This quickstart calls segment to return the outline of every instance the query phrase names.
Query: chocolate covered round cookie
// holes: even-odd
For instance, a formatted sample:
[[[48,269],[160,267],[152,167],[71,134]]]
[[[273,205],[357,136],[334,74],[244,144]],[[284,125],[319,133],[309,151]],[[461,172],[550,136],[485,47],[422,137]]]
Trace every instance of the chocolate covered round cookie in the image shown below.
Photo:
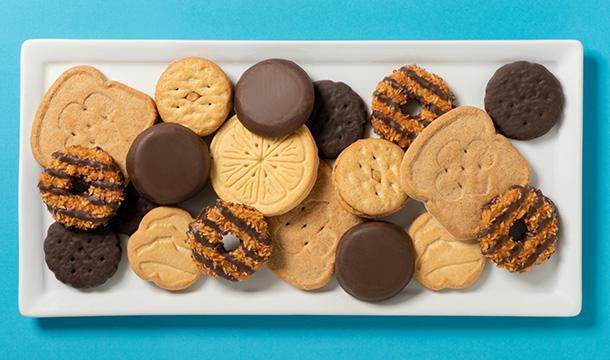
[[[210,171],[210,154],[206,143],[191,130],[182,125],[173,123],[160,123],[142,132],[134,141],[129,150],[126,163],[128,172],[136,189],[144,196],[155,203],[163,205],[176,204],[192,197],[204,188],[207,183]]]
[[[321,157],[332,159],[336,158],[342,150],[355,141],[363,137],[367,120],[367,109],[363,99],[349,86],[342,82],[335,82],[328,80],[314,81],[315,99],[314,108],[306,124],[314,136]]]
[[[287,135],[298,129],[306,122],[312,111],[314,104],[314,90],[312,82],[307,73],[294,62],[283,59],[268,59],[255,64],[244,72],[236,85],[234,101],[235,113],[244,126],[251,132],[264,137],[277,137]]]
[[[400,227],[391,223],[380,221],[375,221],[355,225],[343,234],[337,247],[335,267],[336,276],[340,286],[349,294],[358,299],[368,301],[380,301],[388,299],[400,293],[410,281],[413,275],[414,268],[413,247],[409,235]]]
[[[499,132],[508,137],[519,140],[530,140],[546,134],[558,121],[562,113],[564,101],[564,97],[561,86],[558,80],[547,68],[540,64],[523,61],[519,61],[502,66],[496,71],[487,84],[484,97],[485,109],[492,119]]]
[[[117,211],[115,216],[111,219],[109,223],[112,228],[119,233],[131,236],[137,229],[143,217],[151,210],[157,207],[158,205],[147,199],[138,192],[134,187],[132,181],[125,187],[125,197]]]

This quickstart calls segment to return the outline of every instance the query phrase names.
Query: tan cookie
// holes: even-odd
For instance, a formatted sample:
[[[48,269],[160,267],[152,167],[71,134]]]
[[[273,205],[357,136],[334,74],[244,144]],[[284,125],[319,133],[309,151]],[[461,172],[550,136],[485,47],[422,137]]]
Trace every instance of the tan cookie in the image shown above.
[[[34,157],[44,167],[48,166],[55,151],[74,145],[89,147],[98,146],[110,154],[121,170],[124,177],[128,179],[125,165],[126,155],[133,140],[141,131],[153,125],[157,118],[156,108],[153,100],[148,96],[123,84],[113,81],[107,81],[101,72],[90,66],[77,66],[67,70],[54,82],[45,95],[38,109],[33,123],[31,135],[31,146]]]
[[[359,216],[370,218],[380,218],[391,214],[399,210],[405,205],[409,198],[404,192],[400,184],[400,165],[404,152],[399,146],[387,140],[376,138],[370,138],[357,141],[341,152],[335,163],[332,178],[336,196],[345,209]]]
[[[315,183],[319,161],[316,144],[307,127],[303,126],[293,133],[285,136],[274,138],[266,138],[255,134],[246,129],[234,115],[218,130],[211,143],[210,150],[212,161],[210,180],[213,187],[219,197],[227,201],[249,205],[260,211],[266,216],[276,216],[287,212],[299,204],[309,193]]]
[[[233,90],[229,79],[220,67],[208,60],[195,57],[189,57],[173,61],[161,75],[156,85],[155,98],[159,113],[163,121],[179,123],[189,128],[201,137],[211,134],[223,124],[232,108],[232,102]]]
[[[188,226],[194,220],[188,212],[176,207],[159,207],[152,210],[144,216],[137,231],[130,237],[127,248],[129,261],[134,272],[141,278],[148,281],[152,281],[158,286],[168,290],[178,290],[186,288],[194,283],[201,274],[191,258],[191,246],[186,242]]]
[[[274,249],[266,266],[284,280],[298,288],[309,290],[317,289],[327,284],[331,279],[334,273],[335,254],[338,242],[344,232],[364,220],[345,210],[338,202],[335,196],[331,178],[332,170],[326,162],[321,160],[315,185],[308,197],[299,205],[288,213],[268,219],[270,235],[274,245]]]
[[[497,134],[491,119],[484,111],[474,107],[462,107],[452,110],[434,121],[418,136],[406,153],[401,166],[401,182],[404,189],[411,198],[424,202],[428,211],[452,236],[461,239],[472,239],[476,237],[479,227],[482,206],[495,196],[505,191],[514,184],[528,185],[530,176],[529,166],[523,157],[504,136]]]
[[[475,239],[467,240],[458,240],[453,237],[428,213],[424,213],[414,220],[409,229],[408,233],[413,241],[415,253],[415,262],[414,277],[421,284],[430,290],[441,290],[446,288],[459,289],[469,286],[478,279],[485,266],[485,258],[481,252],[479,244]]]

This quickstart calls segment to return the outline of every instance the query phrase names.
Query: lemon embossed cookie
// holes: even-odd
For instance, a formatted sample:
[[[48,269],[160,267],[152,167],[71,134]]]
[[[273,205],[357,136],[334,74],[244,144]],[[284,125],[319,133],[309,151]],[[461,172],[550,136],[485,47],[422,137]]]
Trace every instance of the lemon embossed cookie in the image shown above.
[[[491,119],[482,109],[467,106],[454,109],[436,119],[418,136],[406,153],[401,164],[401,182],[405,191],[411,198],[424,202],[429,213],[453,236],[460,239],[473,239],[477,235],[483,205],[513,185],[528,185],[530,176],[529,166],[523,157],[504,136],[497,134]]]
[[[191,259],[191,246],[186,242],[188,226],[194,220],[188,212],[176,207],[157,207],[146,214],[142,220],[137,231],[129,239],[127,248],[129,261],[132,269],[142,279],[153,282],[160,287],[169,290],[178,290],[186,288],[194,283],[199,277],[201,273]]]
[[[237,117],[233,116],[218,130],[211,143],[210,149],[212,160],[210,181],[218,196],[223,200],[252,206],[267,216],[279,215],[287,212],[299,204],[309,193],[315,183],[319,161],[315,141],[306,126],[302,126],[296,131],[288,135],[272,138],[266,138],[252,133],[241,124]]]

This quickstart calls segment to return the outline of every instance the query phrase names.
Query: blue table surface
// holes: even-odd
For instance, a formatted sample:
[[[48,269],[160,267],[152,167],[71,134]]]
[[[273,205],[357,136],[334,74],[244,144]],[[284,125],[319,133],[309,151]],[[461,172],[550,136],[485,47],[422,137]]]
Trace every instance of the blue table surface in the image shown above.
[[[330,357],[335,358],[440,358],[455,357],[478,358],[506,357],[515,358],[610,358],[610,294],[608,224],[610,129],[609,113],[610,6],[607,0],[550,2],[538,0],[524,1],[491,0],[487,1],[369,1],[355,0],[345,4],[329,1],[251,1],[233,0],[191,1],[116,0],[98,1],[27,1],[5,0],[2,4],[3,19],[0,23],[0,110],[0,172],[3,176],[3,191],[0,197],[0,262],[4,269],[0,278],[0,358],[99,358],[114,357],[137,358],[173,358],[177,357],[244,358]],[[581,315],[569,318],[429,317],[219,316],[191,316],[31,319],[20,315],[17,302],[18,290],[18,168],[20,49],[23,41],[34,38],[137,39],[343,40],[570,39],[581,40],[584,49],[583,260],[583,305]]]

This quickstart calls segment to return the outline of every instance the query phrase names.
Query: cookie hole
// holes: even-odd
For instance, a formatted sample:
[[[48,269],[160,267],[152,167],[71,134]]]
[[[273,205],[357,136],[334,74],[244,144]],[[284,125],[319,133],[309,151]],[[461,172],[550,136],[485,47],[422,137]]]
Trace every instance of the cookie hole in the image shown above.
[[[88,273],[91,273],[92,271],[92,269],[88,269]]]
[[[526,126],[527,124],[527,122],[523,122],[523,125]]]
[[[73,258],[72,256],[70,259],[71,262],[74,262],[75,260],[74,256]]]
[[[518,241],[522,240],[527,231],[527,226],[523,220],[524,219],[519,219],[512,225],[509,231],[510,236],[512,237],[513,241]]]
[[[379,197],[379,195],[377,191],[375,191],[375,195]]]
[[[89,184],[87,184],[84,180],[80,179],[79,179],[74,182],[72,187],[73,189],[73,193],[77,195],[87,193],[89,189]]]
[[[290,225],[290,222],[286,222],[285,225],[286,226]]]
[[[62,243],[62,240],[58,240],[57,243],[60,244]]]
[[[464,171],[465,169],[465,167],[464,166],[460,166],[461,170]]]
[[[224,237],[223,238],[223,245],[225,249],[225,250],[230,251],[236,250],[239,246],[240,244],[240,240],[234,235],[230,234]]]
[[[459,183],[458,182],[458,186],[461,190],[463,188],[461,184]]]
[[[88,128],[91,128],[91,125],[90,124],[86,124],[87,129]]]
[[[73,274],[77,271],[74,269],[72,269],[71,272]]]
[[[465,151],[463,152],[467,154],[468,153],[467,149],[462,150]]]
[[[78,250],[78,252],[83,252],[84,250],[81,246]]]
[[[72,134],[70,135],[75,136],[75,133],[73,132],[70,133]]]
[[[317,231],[319,232],[323,231],[325,227],[323,226]]]
[[[352,123],[352,121],[349,121],[348,120],[347,125],[351,125]]]
[[[338,137],[339,140],[342,140],[342,136],[340,134]]]
[[[177,91],[180,89],[178,88],[174,88],[173,91]]]
[[[404,115],[413,116],[420,113],[422,111],[422,107],[420,103],[416,101],[406,101],[408,102],[400,106],[400,110]]]
[[[92,240],[90,238],[89,240],[88,238],[87,243],[90,244]]]
[[[359,162],[359,168],[362,169],[362,166]]]
[[[306,246],[310,243],[307,241],[303,244]]]
[[[444,168],[444,171],[447,172],[448,172],[448,168]]]
[[[213,104],[211,103],[206,104],[209,106],[210,106]]]
[[[480,164],[478,164],[478,168],[481,169],[482,169],[482,165]]]
[[[99,260],[101,262],[102,262],[106,259],[104,257],[100,257]]]
[[[302,226],[302,230],[303,229],[307,227],[307,224],[305,224]]]
[[[348,106],[348,104],[344,104],[343,107],[345,110]]]
[[[303,208],[302,206],[300,210],[303,211],[305,210],[305,206],[303,206]]]

